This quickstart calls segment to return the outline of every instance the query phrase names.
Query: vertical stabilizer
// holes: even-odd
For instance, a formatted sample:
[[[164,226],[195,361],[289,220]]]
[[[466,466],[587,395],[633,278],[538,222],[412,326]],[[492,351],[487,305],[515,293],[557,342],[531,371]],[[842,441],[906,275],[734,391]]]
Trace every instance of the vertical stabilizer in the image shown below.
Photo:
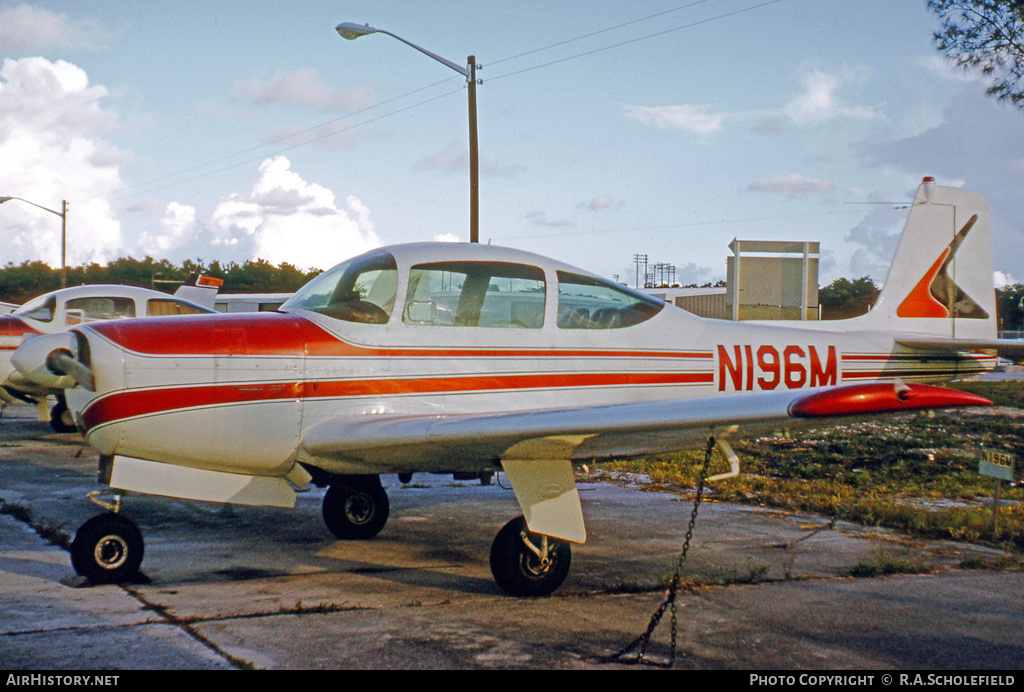
[[[939,186],[930,178],[925,178],[917,191],[893,261],[876,304],[870,312],[858,320],[873,328],[953,338],[994,338],[996,333],[995,294],[993,280],[989,206],[985,199],[976,194],[956,188]]]

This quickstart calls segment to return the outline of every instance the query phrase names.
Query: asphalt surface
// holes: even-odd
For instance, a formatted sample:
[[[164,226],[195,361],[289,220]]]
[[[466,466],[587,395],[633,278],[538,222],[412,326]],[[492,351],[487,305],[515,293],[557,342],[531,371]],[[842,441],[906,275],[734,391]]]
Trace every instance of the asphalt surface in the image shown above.
[[[590,537],[574,550],[571,574],[555,596],[541,599],[510,599],[493,582],[487,565],[490,542],[503,524],[520,512],[500,474],[493,485],[454,482],[450,477],[419,475],[407,486],[386,477],[393,513],[383,532],[371,542],[337,542],[320,520],[321,489],[301,494],[295,510],[219,506],[140,496],[129,499],[123,512],[139,525],[147,541],[142,580],[135,584],[92,586],[73,573],[68,553],[42,536],[70,537],[82,522],[101,511],[85,498],[95,488],[96,453],[81,448],[75,435],[56,435],[26,407],[7,407],[0,416],[0,494],[6,513],[0,515],[0,670],[303,669],[638,669],[630,665],[601,661],[641,635],[665,597],[664,586],[675,568],[692,506],[690,500],[625,485],[578,480]],[[839,523],[832,527],[822,518],[708,502],[702,504],[683,575],[705,585],[678,593],[675,670],[1015,670],[1024,663],[1024,572],[957,569],[965,558],[997,559],[999,552],[964,544],[909,539],[894,532]],[[910,560],[932,569],[928,574],[851,579],[852,568],[894,559]],[[666,663],[673,627],[666,613],[647,650],[647,662]]]

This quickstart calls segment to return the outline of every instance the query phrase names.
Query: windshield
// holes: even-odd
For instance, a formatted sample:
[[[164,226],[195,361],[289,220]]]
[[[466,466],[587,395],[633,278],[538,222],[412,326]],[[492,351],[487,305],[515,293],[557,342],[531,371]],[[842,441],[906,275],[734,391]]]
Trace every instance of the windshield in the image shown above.
[[[362,255],[342,263],[312,280],[283,305],[281,309],[297,308],[317,312],[333,318],[348,321],[375,324],[387,323],[393,309],[397,292],[398,275],[396,263],[392,255],[382,250]]]
[[[44,322],[49,322],[53,320],[54,313],[56,305],[56,297],[53,293],[40,296],[30,301],[15,311],[13,315]]]

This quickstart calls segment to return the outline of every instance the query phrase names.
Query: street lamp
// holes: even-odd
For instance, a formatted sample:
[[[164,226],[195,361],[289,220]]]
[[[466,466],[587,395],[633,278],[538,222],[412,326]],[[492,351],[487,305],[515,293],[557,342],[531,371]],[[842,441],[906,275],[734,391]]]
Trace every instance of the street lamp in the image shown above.
[[[467,56],[468,67],[463,67],[394,34],[388,31],[374,28],[367,25],[360,25],[352,23],[342,23],[335,28],[340,36],[348,40],[353,40],[361,36],[376,33],[388,35],[398,40],[454,70],[466,78],[468,86],[469,112],[470,195],[470,242],[479,242],[479,174],[476,103],[476,65],[475,56]]]
[[[67,210],[67,201],[62,199],[62,211],[59,212],[19,197],[5,196],[0,196],[0,204],[13,200],[17,200],[25,202],[31,205],[61,217],[62,221],[61,242],[61,288],[66,288],[66,264],[65,260],[66,250],[66,232]]]

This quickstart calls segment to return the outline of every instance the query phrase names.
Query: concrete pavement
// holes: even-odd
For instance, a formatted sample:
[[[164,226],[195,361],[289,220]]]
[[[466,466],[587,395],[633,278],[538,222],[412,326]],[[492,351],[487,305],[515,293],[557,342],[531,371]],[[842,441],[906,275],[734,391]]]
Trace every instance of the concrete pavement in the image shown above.
[[[303,493],[295,510],[218,506],[147,497],[130,498],[124,512],[139,524],[147,541],[142,584],[90,587],[74,575],[66,552],[39,537],[44,528],[72,535],[80,523],[99,511],[84,498],[95,486],[95,454],[20,411],[9,407],[0,418],[0,498],[29,519],[0,515],[0,667],[11,670],[182,669],[313,669],[620,668],[597,661],[640,635],[661,601],[680,548],[692,504],[684,498],[582,479],[580,486],[589,533],[588,543],[574,547],[572,571],[553,598],[519,600],[501,594],[486,566],[490,543],[500,526],[519,512],[510,489],[455,482],[444,476],[416,476],[408,487],[386,478],[393,514],[383,532],[372,542],[337,542],[321,523],[319,505],[323,491]],[[1015,669],[1024,658],[1023,572],[955,569],[965,557],[998,558],[997,551],[951,542],[913,540],[888,531],[841,524],[829,529],[824,518],[708,502],[702,507],[684,573],[704,586],[679,594],[677,669],[828,670]],[[881,560],[905,559],[935,570],[931,574],[849,579],[852,567]],[[667,615],[648,650],[654,660],[667,655],[670,627]]]

